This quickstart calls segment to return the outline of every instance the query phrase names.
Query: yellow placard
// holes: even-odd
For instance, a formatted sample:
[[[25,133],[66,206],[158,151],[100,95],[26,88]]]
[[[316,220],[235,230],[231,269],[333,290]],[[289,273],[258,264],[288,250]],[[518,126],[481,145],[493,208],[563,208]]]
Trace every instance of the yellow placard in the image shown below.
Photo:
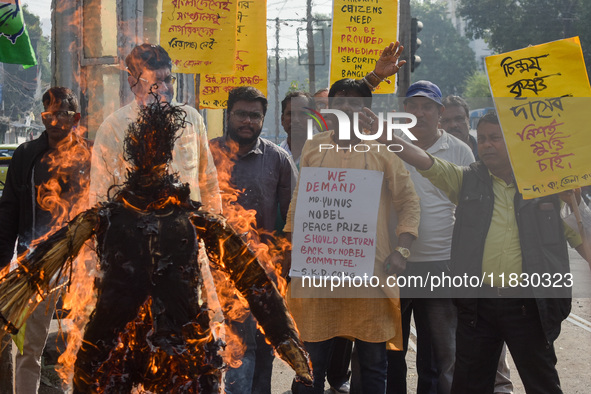
[[[330,84],[344,78],[360,79],[374,69],[375,63],[380,56],[383,49],[391,42],[396,42],[398,35],[398,0],[387,1],[373,0],[334,0],[331,48]],[[381,94],[395,93],[396,83],[393,76],[390,84],[383,83],[378,86],[374,93]]]
[[[226,108],[228,92],[235,87],[246,85],[255,87],[267,95],[267,57],[266,34],[266,0],[238,1],[237,24],[237,47],[235,61],[235,73],[216,74],[208,73],[201,76],[199,91],[200,108],[210,108],[217,109]]]
[[[160,44],[169,54],[173,62],[172,73],[182,73],[233,72],[236,49],[236,23],[237,1],[197,0],[163,0],[161,29],[160,34]]]
[[[591,167],[588,160],[588,154],[591,143],[591,126],[588,120],[588,109],[591,102],[591,91],[578,36],[518,50],[486,58],[487,71],[497,111],[505,139],[518,188],[526,199],[538,197],[591,184]]]

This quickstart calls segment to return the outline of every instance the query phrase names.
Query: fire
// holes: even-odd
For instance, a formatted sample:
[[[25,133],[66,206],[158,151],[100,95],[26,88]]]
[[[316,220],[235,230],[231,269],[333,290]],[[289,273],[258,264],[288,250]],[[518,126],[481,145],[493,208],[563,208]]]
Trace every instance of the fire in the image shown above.
[[[33,250],[44,242],[54,233],[81,212],[87,208],[87,201],[91,150],[83,137],[86,130],[82,127],[75,127],[57,146],[41,159],[42,165],[46,167],[50,179],[38,187],[36,199],[40,208],[51,214],[50,222],[46,224],[48,233],[31,242],[29,248]],[[63,267],[57,263],[40,268],[24,266],[21,262],[27,257],[28,251],[18,256],[16,262],[5,268],[0,274],[3,285],[7,281],[13,281],[13,283],[28,282],[35,286],[37,294],[30,298],[24,296],[31,285],[13,286],[18,289],[16,294],[3,294],[2,299],[12,299],[12,303],[20,303],[26,314],[16,318],[12,316],[6,316],[9,321],[15,321],[19,327],[20,322],[28,316],[37,304],[45,298],[49,298],[54,301],[65,291],[66,278],[76,276],[75,267],[84,262],[84,254],[79,255],[77,261],[71,261]],[[14,269],[14,274],[11,279],[6,279],[10,269]],[[87,279],[89,270],[85,269],[82,278]],[[43,294],[46,287],[51,289],[48,294]],[[16,328],[8,327],[11,332]],[[93,294],[86,290],[84,294]],[[76,282],[77,286],[84,282]],[[86,299],[84,305],[89,305]],[[6,307],[11,308],[11,302]],[[88,289],[92,289],[91,282]]]
[[[197,330],[196,341],[188,341],[192,348],[204,347],[207,343],[226,341],[229,345],[221,352],[225,363],[234,366],[239,365],[243,350],[236,335],[223,327],[224,317],[216,313],[221,307],[229,320],[241,320],[246,316],[246,299],[236,292],[226,274],[213,268],[208,275],[210,265],[204,252],[204,248],[200,246],[199,255],[200,270],[203,276],[204,301],[209,307],[206,312],[210,315],[209,334],[194,325],[183,327],[185,331]],[[60,357],[59,375],[66,381],[71,381],[78,352],[82,344],[84,329],[96,304],[95,280],[100,279],[101,271],[93,247],[87,245],[72,264],[68,274],[71,284],[64,299],[64,308],[70,310],[68,318],[73,321],[68,333],[67,350]],[[221,370],[222,365],[212,354],[199,360],[185,360],[182,364],[162,352],[154,354],[146,350],[145,334],[153,327],[153,317],[150,310],[152,298],[141,307],[137,317],[126,326],[119,339],[119,344],[113,351],[113,358],[123,357],[133,351],[139,356],[150,354],[147,373],[168,382],[176,376],[215,373]],[[114,55],[102,49],[109,46],[108,40],[113,38],[112,31],[105,30],[101,22],[106,19],[117,21],[116,15],[107,15],[114,7],[107,6],[97,10],[97,2],[72,6],[72,2],[57,0],[54,13],[64,16],[57,32],[56,42],[62,38],[83,37],[83,40],[71,40],[69,54],[79,54],[88,59],[99,58]],[[232,190],[229,184],[230,171],[225,172],[220,169],[220,187],[223,191],[224,214],[233,227],[244,237],[267,272],[278,280],[278,287],[285,293],[285,282],[280,274],[279,263],[285,249],[290,247],[289,242],[267,234],[276,240],[271,246],[261,242],[262,231],[254,231],[255,212],[246,210],[236,204],[237,192]],[[70,73],[87,99],[88,125],[91,136],[103,119],[119,107],[118,88],[111,92],[102,84],[114,75],[94,71],[96,66],[85,66]],[[88,208],[86,199],[78,199],[73,206],[65,205],[55,197],[64,191],[58,175],[57,179],[47,183],[38,196],[39,203],[55,212],[53,225],[58,228],[78,213]],[[142,207],[129,199],[121,199],[126,208],[136,211],[151,211],[182,204],[175,196],[167,196]],[[71,152],[62,154],[56,153],[53,163],[67,169],[69,161],[82,160]],[[104,371],[105,380],[118,378],[117,371]],[[124,33],[136,34],[132,27],[119,30]],[[131,390],[142,393],[145,387],[140,384]],[[137,42],[137,37],[132,36],[124,38],[130,43]],[[70,67],[67,61],[57,67],[62,69]],[[152,391],[159,392],[159,385],[149,387]],[[221,265],[231,265],[222,258]],[[196,364],[200,367],[198,371],[192,370]],[[120,70],[125,70],[125,65],[119,65]],[[42,243],[45,239],[37,241],[35,245]],[[83,134],[86,130],[80,128],[79,132]],[[88,189],[86,183],[81,189]],[[219,239],[222,244],[227,239]]]
[[[180,205],[180,200],[173,196],[168,196],[158,200],[151,203],[147,206],[149,210],[156,210],[161,209],[169,205]],[[143,209],[135,206],[130,202],[123,198],[123,203],[128,207],[135,210],[139,211],[143,211]]]
[[[256,227],[256,211],[246,209],[237,202],[239,194],[244,191],[236,189],[231,181],[232,170],[235,164],[231,157],[236,157],[238,145],[228,140],[229,152],[219,148],[213,152],[216,156],[216,166],[224,216],[235,231],[245,239],[257,258],[262,264],[267,274],[276,281],[277,286],[284,297],[287,287],[287,283],[281,275],[281,261],[286,251],[291,249],[291,243],[285,238]],[[217,292],[225,315],[228,320],[242,322],[248,315],[248,303],[235,288],[229,286],[227,275],[217,270],[213,272],[216,277]],[[240,366],[242,357],[246,349],[240,337],[231,330],[227,329],[225,338],[227,346],[224,352],[225,362],[233,368]],[[220,262],[225,266],[226,262],[223,255]],[[220,245],[224,243],[225,239],[219,239]],[[263,242],[261,238],[268,239],[268,243]],[[258,326],[263,332],[262,327]]]
[[[145,378],[150,381],[149,388],[150,392],[190,392],[199,392],[208,386],[202,383],[207,381],[207,375],[220,375],[221,358],[213,353],[221,341],[215,338],[208,328],[204,329],[199,323],[194,322],[186,324],[182,330],[182,335],[187,337],[200,339],[186,339],[189,349],[179,346],[177,354],[172,355],[161,349],[154,351],[154,345],[158,345],[157,329],[154,324],[153,307],[153,299],[150,298],[140,307],[136,318],[128,323],[118,337],[119,344],[110,352],[107,362],[103,363],[97,373],[100,377],[98,382],[89,381],[89,385],[98,384],[97,393],[122,392],[131,392],[136,382]],[[121,365],[130,365],[122,360],[134,360],[133,365],[137,364],[137,368],[121,369]],[[141,393],[145,385],[137,385],[136,389]],[[204,376],[198,382],[195,376]],[[208,313],[204,308],[200,313]]]
[[[55,230],[84,210],[88,208],[88,202],[89,174],[91,150],[84,141],[84,128],[80,127],[73,129],[68,137],[44,158],[46,164],[52,177],[49,181],[39,187],[37,191],[37,202],[40,207],[52,214],[51,230]],[[64,191],[64,187],[69,188]],[[71,178],[74,173],[74,179]]]
[[[291,365],[301,379],[311,383],[310,363],[283,298],[252,250],[256,246],[258,255],[267,256],[272,248],[255,245],[256,237],[247,245],[225,218],[199,209],[190,201],[188,184],[180,184],[162,163],[169,163],[176,132],[186,124],[182,109],[168,105],[153,104],[142,109],[138,121],[130,126],[125,141],[126,157],[132,167],[121,190],[107,202],[84,211],[25,256],[18,270],[0,281],[0,313],[8,326],[22,315],[25,305],[12,306],[11,301],[25,302],[37,296],[29,284],[34,283],[40,296],[53,289],[50,278],[70,276],[73,290],[65,305],[72,308],[73,327],[68,342],[68,351],[59,360],[65,364],[59,374],[69,378],[74,363],[74,383],[78,391],[108,392],[114,389],[128,391],[143,388],[154,392],[171,391],[218,392],[225,358],[235,363],[239,349],[233,335],[225,335],[231,345],[223,353],[223,317],[217,316],[216,297],[227,311],[234,310],[233,319],[245,310],[233,288],[238,290],[265,331],[269,340],[283,359]],[[81,259],[74,265],[71,260],[79,255],[84,242],[95,235],[102,273],[95,283],[96,262]],[[228,277],[221,280],[218,270],[223,270]],[[28,291],[27,296],[17,297],[23,288]],[[144,149],[158,147],[156,155]],[[212,276],[207,274],[210,265],[215,268]],[[231,211],[241,212],[235,203]],[[99,292],[94,303],[94,287]],[[84,338],[79,334],[84,326]]]
[[[88,208],[88,196],[90,163],[91,151],[84,139],[86,128],[79,126],[73,128],[68,137],[59,143],[56,148],[43,159],[52,177],[37,189],[37,202],[40,207],[52,214],[51,229],[45,236],[36,240],[30,245],[32,249],[46,240],[49,235],[53,233],[81,212]],[[59,275],[63,278],[70,278],[74,288],[56,287],[63,292],[64,309],[70,310],[68,317],[74,324],[69,325],[68,339],[66,352],[59,357],[62,367],[57,370],[63,379],[71,377],[76,353],[80,345],[83,328],[94,305],[95,297],[93,289],[94,277],[98,273],[93,252],[89,246],[84,248],[77,258],[69,267],[70,273]],[[21,255],[19,261],[26,257]]]
[[[71,322],[68,327],[66,350],[58,358],[59,365],[56,369],[61,379],[65,382],[71,382],[74,374],[74,364],[76,360],[76,356],[81,346],[85,327],[88,321],[90,314],[94,310],[96,302],[96,293],[94,289],[94,282],[100,271],[98,265],[96,255],[92,249],[87,246],[75,261],[72,271],[71,284],[69,291],[63,296],[63,305],[64,309],[69,310],[68,318]]]
[[[256,256],[265,266],[266,271],[277,279],[277,286],[285,296],[287,283],[281,275],[281,267],[280,263],[285,252],[291,249],[291,244],[286,238],[256,227],[256,211],[245,209],[237,203],[239,193],[244,191],[236,190],[231,181],[232,170],[235,164],[231,158],[236,156],[238,145],[228,140],[229,152],[224,152],[220,150],[217,160],[217,166],[219,185],[222,201],[224,216],[236,231],[244,236],[247,240],[251,249],[254,251]],[[272,240],[272,244],[261,242],[262,237]]]
[[[57,47],[60,51],[53,54],[57,60],[57,82],[80,88],[81,99],[85,96],[93,96],[87,100],[87,111],[83,115],[90,130],[83,127],[77,128],[77,137],[81,138],[89,132],[91,137],[104,117],[118,109],[119,101],[117,89],[113,90],[118,99],[113,100],[102,84],[107,80],[102,74],[90,72],[89,67],[82,69],[67,62],[77,62],[67,54],[76,54],[90,58],[97,58],[103,56],[103,40],[108,39],[115,40],[111,31],[102,32],[100,28],[101,18],[97,18],[101,11],[90,7],[96,7],[96,2],[75,5],[69,1],[54,1],[54,16],[54,27],[59,19],[59,27],[54,29],[54,42],[70,42],[65,49]],[[67,318],[72,323],[67,326],[68,331],[67,350],[60,355],[57,371],[64,381],[71,381],[73,374],[76,355],[82,343],[83,331],[96,302],[96,294],[94,288],[95,279],[100,273],[95,252],[91,243],[84,248],[72,265],[68,290],[63,296],[63,308],[69,311]],[[68,212],[70,217],[87,208],[88,185],[83,186],[85,198],[77,201],[75,206],[68,209],[60,207],[53,197],[58,191],[55,187],[48,185],[48,189],[38,196],[46,206],[53,204],[62,213]],[[55,162],[63,166],[70,160],[81,160],[75,156],[82,152],[56,154]],[[103,14],[103,19],[117,20],[116,15],[107,15]],[[82,35],[83,25],[86,32]],[[65,82],[61,82],[61,77],[65,78]],[[84,37],[84,41],[77,38]],[[60,73],[65,69],[65,73]]]

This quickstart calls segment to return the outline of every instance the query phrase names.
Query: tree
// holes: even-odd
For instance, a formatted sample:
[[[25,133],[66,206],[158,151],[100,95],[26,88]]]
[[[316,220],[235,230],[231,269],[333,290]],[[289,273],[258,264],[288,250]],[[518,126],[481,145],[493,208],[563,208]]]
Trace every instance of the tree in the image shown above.
[[[421,63],[411,75],[411,82],[423,79],[429,80],[438,85],[444,96],[450,94],[463,94],[466,79],[473,74],[477,67],[474,52],[469,46],[469,41],[460,35],[446,16],[447,12],[445,3],[441,2],[432,3],[413,0],[411,4],[411,15],[419,19],[425,25],[418,35],[423,44],[417,49],[417,55],[421,57]]]
[[[487,76],[484,72],[476,72],[466,80],[466,86],[464,90],[464,97],[469,104],[469,108],[474,109],[478,108],[489,107],[493,105],[492,102],[491,93]]]
[[[467,97],[491,97],[491,94],[486,74],[482,72],[476,72],[468,78],[466,82],[466,87],[464,93]]]
[[[520,49],[531,45],[535,45],[573,36],[580,36],[582,48],[587,50],[584,55],[589,72],[591,64],[591,52],[587,49],[591,48],[591,27],[588,22],[591,17],[591,2],[587,0],[461,0],[458,9],[459,15],[467,21],[466,34],[470,37],[485,39],[490,48],[499,53]]]

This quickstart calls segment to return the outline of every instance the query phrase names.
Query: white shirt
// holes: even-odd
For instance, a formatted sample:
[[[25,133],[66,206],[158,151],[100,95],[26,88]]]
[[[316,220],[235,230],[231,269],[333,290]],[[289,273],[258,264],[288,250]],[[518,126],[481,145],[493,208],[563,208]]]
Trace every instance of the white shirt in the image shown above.
[[[221,203],[217,179],[217,172],[209,148],[205,126],[201,115],[192,107],[182,105],[182,109],[187,113],[187,126],[180,131],[180,138],[175,142],[171,171],[178,173],[182,183],[189,183],[191,199],[202,202],[207,210],[217,213],[221,212]],[[124,140],[129,124],[135,121],[139,113],[139,106],[135,100],[106,118],[99,128],[94,142],[90,175],[90,192],[89,201],[91,206],[100,201],[106,200],[109,188],[113,185],[122,186],[126,178],[129,163],[124,159]],[[110,190],[110,195],[114,196],[115,190]]]
[[[279,146],[287,151],[288,153],[292,158],[293,160],[293,155],[287,142],[287,138],[286,140],[282,141]],[[299,169],[299,167],[301,156],[297,158],[297,160],[294,159],[294,163]]]
[[[288,152],[291,157],[292,155],[292,154],[290,150],[289,146],[287,142],[287,139],[286,139],[282,141],[279,146],[284,149]]]

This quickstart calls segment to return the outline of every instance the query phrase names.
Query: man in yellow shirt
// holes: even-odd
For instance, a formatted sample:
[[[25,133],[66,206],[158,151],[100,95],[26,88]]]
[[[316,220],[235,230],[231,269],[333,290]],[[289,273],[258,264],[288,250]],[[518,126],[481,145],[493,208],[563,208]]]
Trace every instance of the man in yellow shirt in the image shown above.
[[[559,335],[561,323],[570,313],[572,277],[569,272],[566,239],[585,258],[580,237],[571,230],[565,228],[560,218],[560,203],[557,195],[524,200],[516,188],[511,165],[498,119],[495,113],[489,113],[480,120],[477,128],[479,161],[467,167],[461,167],[432,156],[421,149],[399,139],[393,141],[404,146],[398,155],[448,195],[451,201],[457,204],[451,257],[453,278],[475,278],[453,288],[458,314],[456,363],[451,393],[493,393],[496,368],[503,342],[507,343],[527,392],[532,393],[562,393],[558,376],[553,342]],[[554,278],[561,279],[559,283],[554,283]]]
[[[386,341],[400,335],[400,310],[397,288],[384,287],[355,289],[341,288],[327,296],[326,292],[315,295],[314,290],[326,290],[305,288],[307,298],[299,298],[295,294],[299,287],[300,295],[303,290],[298,278],[294,278],[287,299],[291,311],[310,356],[314,372],[314,388],[309,388],[296,381],[292,387],[293,393],[323,393],[327,365],[336,337],[343,337],[355,339],[360,365],[363,393],[384,393],[386,388]],[[409,174],[401,160],[387,151],[384,145],[376,144],[368,151],[356,149],[362,141],[354,135],[348,141],[342,138],[335,123],[336,129],[317,134],[303,146],[300,168],[310,167],[343,168],[378,171],[382,172],[384,181],[381,186],[376,230],[376,251],[372,274],[380,279],[380,283],[386,283],[387,276],[404,270],[406,259],[403,254],[411,245],[418,232],[420,205]],[[340,110],[352,120],[355,112],[360,113],[364,107],[371,107],[371,90],[362,80],[343,79],[334,83],[329,92],[330,108]],[[388,220],[391,203],[397,212],[398,224],[396,228],[397,246],[393,251],[390,245],[391,235],[388,229]],[[285,232],[292,233],[295,229],[293,216],[297,208],[297,187],[288,214]],[[333,145],[336,149],[320,150],[321,146]]]

